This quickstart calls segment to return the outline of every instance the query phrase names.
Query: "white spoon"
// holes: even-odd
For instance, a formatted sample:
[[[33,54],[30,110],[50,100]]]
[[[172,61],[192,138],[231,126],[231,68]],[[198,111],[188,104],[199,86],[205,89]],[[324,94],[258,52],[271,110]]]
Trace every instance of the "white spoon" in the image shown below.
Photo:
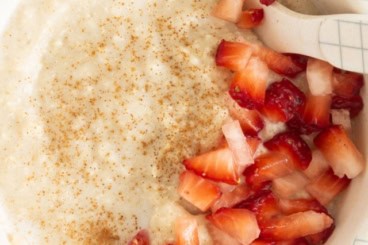
[[[336,67],[351,71],[362,73],[368,73],[368,15],[352,14],[327,15],[317,16],[305,15],[297,13],[276,2],[267,7],[263,5],[257,0],[248,0],[244,2],[248,8],[263,8],[265,17],[261,25],[254,30],[265,44],[279,52],[303,54],[327,61]]]

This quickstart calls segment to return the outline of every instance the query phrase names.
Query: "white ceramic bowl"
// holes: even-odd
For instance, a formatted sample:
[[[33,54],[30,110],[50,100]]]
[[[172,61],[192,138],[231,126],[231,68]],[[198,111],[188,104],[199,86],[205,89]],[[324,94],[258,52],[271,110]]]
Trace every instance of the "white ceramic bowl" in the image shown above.
[[[368,183],[368,168],[366,168],[363,174],[362,174],[352,182],[348,189],[342,197],[337,206],[336,225],[336,229],[333,235],[329,240],[327,244],[330,245],[359,245],[368,244],[368,195],[367,191]],[[366,106],[363,111],[353,124],[354,136],[354,140],[367,161],[368,155],[368,127],[365,125],[368,120],[368,77],[366,77],[366,85],[363,90],[363,96]],[[9,18],[20,0],[0,0],[0,33],[1,33]],[[4,244],[2,239],[0,233],[0,243]]]

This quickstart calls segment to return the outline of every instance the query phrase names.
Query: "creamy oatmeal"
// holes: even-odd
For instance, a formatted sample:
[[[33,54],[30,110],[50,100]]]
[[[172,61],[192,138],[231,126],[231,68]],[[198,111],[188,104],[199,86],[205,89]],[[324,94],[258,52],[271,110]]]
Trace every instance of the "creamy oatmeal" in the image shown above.
[[[228,114],[221,104],[223,81],[227,74],[216,70],[212,56],[220,39],[237,35],[235,29],[209,16],[214,1],[147,1],[36,1],[24,1],[2,41],[0,108],[0,128],[1,132],[0,149],[1,172],[0,177],[1,201],[6,215],[10,240],[19,244],[97,243],[116,243],[123,244],[140,228],[151,228],[154,245],[171,238],[171,221],[183,211],[176,203],[176,189],[177,173],[182,167],[180,163],[182,158],[210,148],[219,136],[221,124]]]
[[[178,173],[182,167],[180,163],[182,158],[208,149],[215,145],[220,135],[220,127],[228,115],[221,98],[227,86],[223,82],[229,74],[216,68],[214,64],[213,56],[219,41],[224,38],[233,39],[241,34],[254,41],[254,35],[246,31],[240,34],[234,26],[208,16],[216,0],[198,1],[140,1],[35,0],[22,2],[1,42],[0,71],[0,169],[0,187],[1,215],[0,226],[5,232],[10,244],[124,244],[141,228],[150,228],[153,245],[173,240],[172,221],[186,211],[177,204],[178,197],[176,191]],[[201,240],[205,245],[211,243],[202,226]]]

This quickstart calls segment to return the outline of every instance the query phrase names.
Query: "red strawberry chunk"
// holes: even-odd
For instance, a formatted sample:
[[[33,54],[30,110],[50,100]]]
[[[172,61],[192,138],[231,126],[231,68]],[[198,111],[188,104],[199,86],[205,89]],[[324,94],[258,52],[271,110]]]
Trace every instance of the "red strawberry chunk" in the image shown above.
[[[255,241],[250,244],[252,245],[276,245],[276,242],[272,241],[266,241],[258,239],[256,240]]]
[[[327,215],[323,213],[319,213],[314,211],[307,211],[293,214],[286,216],[282,216],[274,218],[268,227],[263,228],[260,236],[262,239],[280,241],[297,239],[305,236],[318,233],[324,230],[329,227],[333,224],[333,220]]]
[[[183,163],[188,170],[192,170],[197,174],[201,176],[212,180],[219,181],[234,185],[239,183],[238,168],[233,159],[232,153],[228,147],[223,148],[208,152],[201,155],[186,159]]]
[[[216,65],[219,66],[225,67],[233,71],[239,71],[245,68],[252,54],[252,48],[247,45],[242,43],[225,41],[226,40],[222,40],[218,47],[216,55]]]
[[[280,199],[278,204],[282,212],[287,215],[295,213],[302,212],[310,210],[321,213],[327,213],[327,211],[325,207],[320,204],[317,200],[313,199],[295,199],[291,200],[285,199]]]
[[[238,20],[242,10],[243,6],[243,0],[219,0],[213,11],[213,15],[218,18],[231,22],[236,23]]]
[[[278,121],[285,122],[293,118],[296,113],[300,113],[304,105],[306,98],[303,92],[299,90],[296,86],[287,79],[282,79],[281,81],[273,83],[267,88],[266,93],[265,104],[263,110],[264,114],[272,121]]]
[[[335,226],[333,223],[331,226],[327,228],[323,231],[319,233],[307,236],[306,235],[306,240],[310,243],[308,244],[316,245],[320,244],[324,244],[332,234],[335,228]]]
[[[255,56],[256,55],[266,63],[270,69],[279,74],[284,75],[291,77],[294,77],[301,72],[305,70],[300,64],[295,61],[295,57],[288,55],[282,54],[272,50],[264,46],[252,44],[248,44],[253,48],[253,52]]]
[[[129,245],[150,245],[150,241],[148,232],[146,230],[142,230],[138,232],[134,237],[128,244]]]
[[[264,13],[263,9],[249,9],[242,12],[239,19],[237,23],[237,26],[240,28],[245,28],[245,29],[249,28],[253,28],[259,25],[262,21],[264,17]]]
[[[278,245],[309,245],[308,241],[304,238],[299,238],[297,239],[285,241],[279,241],[275,244]]]
[[[310,163],[309,167],[305,170],[302,172],[310,179],[314,179],[318,177],[323,174],[323,173],[329,169],[329,164],[323,155],[319,150],[314,150],[312,153],[312,160]]]
[[[349,178],[354,178],[362,172],[364,168],[365,163],[364,159],[362,155],[351,140],[345,131],[341,126],[333,126],[321,132],[314,140],[315,144],[323,154],[337,176],[342,177],[345,175]]]
[[[261,3],[267,6],[271,5],[274,1],[275,3],[275,0],[260,0]]]
[[[273,193],[269,190],[260,190],[251,196],[246,200],[242,202],[235,206],[235,208],[246,209],[250,210],[256,214],[257,220],[261,230],[266,226],[268,225],[270,220],[277,215],[280,214],[280,211],[275,197]]]
[[[244,134],[249,135],[255,136],[258,132],[264,128],[264,123],[262,118],[258,112],[258,111],[254,110],[250,110],[240,107],[236,101],[230,97],[230,96],[227,92],[225,99],[229,112],[230,116],[235,119],[239,121],[241,126],[244,133]]]
[[[270,140],[264,143],[264,145],[267,149],[280,152],[288,156],[290,161],[293,163],[296,168],[303,170],[307,168],[312,158],[311,150],[307,144],[300,136],[295,133],[291,132],[285,132],[279,134],[275,136]]]
[[[326,127],[330,125],[330,117],[331,99],[331,95],[319,96],[314,96],[310,94],[307,97],[306,103],[304,109],[302,118],[305,123],[312,126],[313,127],[321,129]]]
[[[243,245],[240,243],[234,238],[229,235],[223,231],[219,229],[213,225],[209,223],[208,222],[207,229],[212,239],[214,245]]]
[[[272,183],[273,188],[272,188],[275,193],[276,194],[280,197],[285,198],[291,198],[298,193],[300,194],[300,193],[309,182],[309,179],[302,174],[301,172],[296,171],[291,174],[280,178],[274,179]]]
[[[257,137],[247,136],[246,139],[249,146],[251,150],[252,156],[254,156],[254,155],[258,149],[262,142],[260,138]]]
[[[239,121],[233,121],[223,125],[222,130],[223,132],[229,147],[233,155],[234,162],[242,169],[241,173],[245,168],[245,167],[251,164],[253,164],[254,160],[253,159],[253,155],[245,137],[242,131]]]
[[[305,123],[301,117],[300,115],[295,115],[292,119],[285,123],[290,131],[295,132],[300,134],[304,134],[308,135],[314,132],[316,132],[320,131],[320,128],[318,126]]]
[[[283,176],[292,173],[295,169],[293,165],[289,160],[288,157],[281,153],[275,152],[270,152],[260,156],[255,159],[255,163],[247,168],[244,172],[246,179],[247,184],[253,186],[258,185],[263,182],[272,180]]]
[[[346,98],[351,98],[357,95],[359,95],[360,91],[364,84],[364,79],[362,74],[360,74],[352,72],[344,71],[335,69],[333,73],[333,92],[338,96],[340,96]]]
[[[178,191],[179,195],[187,201],[202,211],[207,211],[210,207],[221,195],[220,189],[216,185],[209,181],[205,179],[200,177],[189,171],[185,171],[180,175]]]
[[[332,93],[332,76],[333,66],[326,62],[321,60],[310,58],[308,61],[307,70],[306,72],[309,89],[312,95],[317,96],[321,96],[328,95]]]
[[[347,98],[339,96],[334,96],[333,95],[331,108],[336,109],[345,109],[349,110],[350,114],[350,117],[353,118],[357,116],[363,108],[364,105],[361,96],[357,95],[350,98]]]
[[[178,218],[175,223],[175,229],[174,227],[175,232],[175,236],[176,240],[175,244],[178,245],[199,245],[198,228],[197,220],[196,220],[194,216],[188,216]]]
[[[257,222],[255,214],[248,210],[244,209],[238,209],[222,208],[215,213],[207,216],[207,218],[212,225],[223,231],[235,239],[242,244],[249,244],[253,241],[259,236],[260,232]]]
[[[236,73],[231,84],[229,92],[231,96],[240,106],[248,109],[252,109],[261,108],[264,102],[267,83],[268,73],[268,69],[266,65],[259,59],[253,56],[249,61],[245,69]]]
[[[332,170],[329,170],[315,180],[306,187],[307,191],[322,204],[325,205],[329,203],[333,198],[345,189],[346,189],[350,182],[350,181],[347,177],[340,178],[334,174]]]
[[[226,207],[226,208],[230,208],[234,206],[244,200],[248,198],[251,193],[251,190],[245,185],[239,185],[233,190],[222,194],[222,195],[212,206],[210,211],[215,212],[221,208]]]

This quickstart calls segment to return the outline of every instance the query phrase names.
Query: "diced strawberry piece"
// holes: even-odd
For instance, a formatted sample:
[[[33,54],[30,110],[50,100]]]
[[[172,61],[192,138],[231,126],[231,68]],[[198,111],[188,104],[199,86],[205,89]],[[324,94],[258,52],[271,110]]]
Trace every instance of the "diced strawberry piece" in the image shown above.
[[[259,236],[260,232],[257,222],[255,214],[248,210],[244,209],[238,209],[222,208],[215,213],[207,216],[207,218],[210,222],[212,224],[229,235],[234,238],[239,242],[243,244],[249,244],[253,241]]]
[[[150,245],[150,241],[148,232],[145,230],[140,230],[135,236],[128,244],[129,245]]]
[[[278,204],[282,212],[287,215],[300,212],[304,212],[310,210],[321,213],[327,213],[327,211],[325,207],[320,204],[317,200],[313,199],[295,199],[291,200],[285,199],[280,199]]]
[[[255,163],[247,168],[244,172],[246,179],[247,184],[253,186],[258,185],[263,182],[275,179],[292,173],[295,169],[293,165],[285,155],[281,153],[275,152],[270,152],[260,156],[255,159]]]
[[[308,124],[303,121],[299,115],[295,115],[292,119],[285,123],[290,131],[295,132],[300,134],[304,134],[308,135],[314,132],[316,132],[320,131],[320,128],[315,125]]]
[[[255,241],[250,244],[252,245],[276,245],[276,242],[272,241],[266,241],[258,239],[256,240]]]
[[[323,155],[319,150],[314,150],[312,153],[312,160],[308,168],[302,172],[310,179],[314,179],[321,175],[327,170],[329,169],[329,164]]]
[[[210,207],[221,195],[220,189],[216,185],[209,181],[200,177],[189,171],[185,171],[180,175],[178,191],[179,195],[187,201],[202,211],[207,211]]]
[[[297,239],[285,241],[279,241],[275,244],[278,245],[310,245],[306,239],[304,238],[299,238]]]
[[[272,50],[264,46],[252,44],[248,44],[253,48],[253,53],[261,59],[267,64],[270,69],[279,74],[284,75],[291,77],[294,77],[301,72],[305,70],[304,68],[299,65],[301,64],[294,62],[295,58],[289,55],[285,55]]]
[[[345,189],[346,189],[350,182],[350,181],[347,177],[340,178],[334,174],[332,170],[329,170],[315,180],[306,187],[307,191],[322,204],[325,205],[329,203],[333,198]]]
[[[242,12],[239,19],[237,23],[237,26],[240,28],[253,28],[259,25],[262,21],[264,17],[264,13],[263,9],[249,9]]]
[[[301,191],[309,182],[309,179],[306,177],[300,172],[296,171],[289,175],[279,178],[273,180],[273,191],[279,196],[283,198],[289,198],[293,197],[296,193]]]
[[[306,240],[312,245],[321,245],[325,243],[332,234],[335,228],[335,226],[333,223],[330,227],[319,233],[307,236],[306,235]]]
[[[362,155],[348,136],[345,131],[341,126],[333,126],[321,132],[314,140],[315,144],[323,154],[337,176],[341,177],[345,175],[349,178],[354,178],[362,172],[364,168],[365,162]]]
[[[275,136],[270,140],[264,143],[264,146],[268,149],[274,151],[278,151],[288,156],[289,158],[296,168],[303,170],[307,168],[312,158],[311,150],[307,144],[300,136],[295,133],[291,132],[285,132],[279,134]]]
[[[351,98],[357,95],[359,95],[360,91],[364,84],[364,79],[362,74],[360,74],[352,72],[344,71],[335,69],[333,73],[333,92],[338,96],[340,96],[346,98]]]
[[[254,160],[253,159],[253,155],[241,128],[239,121],[233,121],[223,125],[222,129],[230,150],[231,150],[233,157],[234,160],[237,165],[244,170],[247,165],[253,164]]]
[[[263,228],[261,233],[260,238],[268,240],[282,241],[295,239],[320,232],[331,226],[333,224],[333,220],[327,215],[323,213],[319,213],[312,211],[306,211],[293,214],[287,216],[283,216],[277,217],[273,219],[271,224],[267,227]]]
[[[254,156],[254,155],[258,149],[262,142],[260,138],[256,137],[247,136],[246,139],[249,146],[251,150],[252,156]]]
[[[231,22],[235,23],[237,22],[242,11],[243,5],[243,0],[219,0],[213,11],[213,15],[218,18]]]
[[[240,107],[236,101],[227,93],[225,100],[231,117],[239,121],[241,126],[244,133],[244,134],[249,135],[255,136],[258,132],[264,128],[264,123],[262,118],[258,112],[258,111],[254,110],[250,110]]]
[[[346,98],[339,96],[333,96],[332,101],[331,108],[336,109],[345,109],[349,110],[350,114],[350,117],[353,118],[357,116],[363,108],[364,105],[361,96],[357,95],[350,98]]]
[[[319,96],[314,96],[310,94],[307,97],[306,103],[304,109],[302,119],[303,117],[303,120],[306,124],[313,125],[313,127],[321,129],[326,127],[330,125],[330,117],[331,99],[331,95]]]
[[[276,1],[274,0],[260,0],[260,2],[264,5],[268,6],[272,4],[272,3]]]
[[[212,212],[215,212],[221,208],[225,207],[226,208],[230,208],[234,206],[244,200],[248,198],[251,193],[251,190],[245,185],[239,185],[233,190],[229,192],[223,193],[221,197],[213,204],[211,208]]]
[[[239,183],[238,168],[233,159],[232,152],[227,148],[223,148],[214,150],[192,158],[184,160],[184,164],[187,169],[193,171],[197,174],[209,179],[223,182],[234,185]]]
[[[225,67],[233,71],[239,71],[245,68],[252,54],[252,48],[247,45],[242,43],[225,41],[226,40],[222,40],[218,47],[216,55],[216,65],[219,66]]]
[[[277,215],[280,214],[280,211],[275,197],[273,193],[269,190],[260,190],[246,200],[242,202],[235,206],[235,208],[239,208],[242,209],[244,208],[250,210],[256,214],[257,220],[261,230],[266,226],[269,225],[270,220]]]
[[[209,223],[207,226],[207,229],[212,239],[214,245],[243,245],[240,243],[234,238],[229,235],[223,231],[219,229],[213,225]]]
[[[323,96],[332,94],[332,76],[333,66],[326,62],[321,60],[310,58],[309,57],[306,74],[310,92],[314,96]]]
[[[286,53],[283,55],[288,56],[291,58],[295,65],[300,66],[298,67],[302,70],[300,71],[306,71],[307,65],[309,58],[310,57],[299,54]]]
[[[265,104],[263,110],[264,114],[272,121],[278,121],[285,122],[293,118],[295,114],[300,113],[304,105],[306,98],[303,92],[299,90],[296,86],[287,79],[282,79],[281,81],[273,83],[268,87],[266,91]]]
[[[259,59],[253,56],[249,61],[245,69],[236,73],[231,84],[229,92],[232,98],[242,107],[249,109],[254,109],[263,107],[264,102],[267,83],[268,73],[268,69],[266,65]]]
[[[175,223],[175,236],[176,240],[175,244],[178,245],[199,245],[198,228],[197,220],[192,216],[187,216],[178,218]]]

